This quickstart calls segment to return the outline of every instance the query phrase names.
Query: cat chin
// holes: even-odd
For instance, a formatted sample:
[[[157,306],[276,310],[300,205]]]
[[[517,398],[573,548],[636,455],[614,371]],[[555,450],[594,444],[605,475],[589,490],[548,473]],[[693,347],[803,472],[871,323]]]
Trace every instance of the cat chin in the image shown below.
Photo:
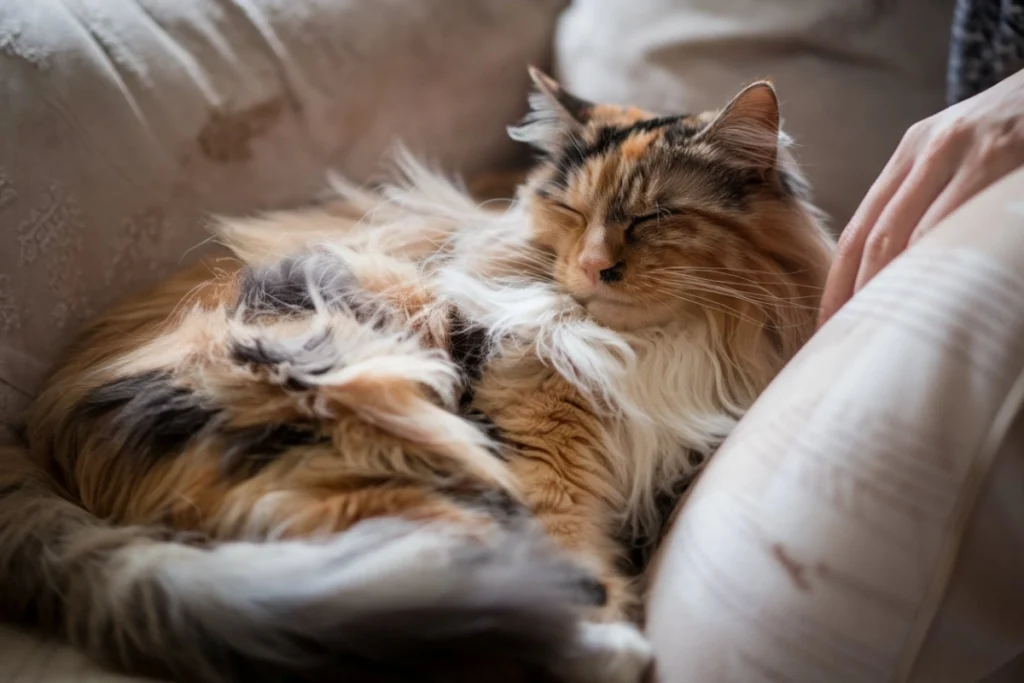
[[[662,306],[654,307],[637,303],[622,302],[605,299],[592,298],[583,304],[589,315],[603,326],[620,331],[632,331],[644,328],[661,326],[667,324],[674,317],[673,312]]]

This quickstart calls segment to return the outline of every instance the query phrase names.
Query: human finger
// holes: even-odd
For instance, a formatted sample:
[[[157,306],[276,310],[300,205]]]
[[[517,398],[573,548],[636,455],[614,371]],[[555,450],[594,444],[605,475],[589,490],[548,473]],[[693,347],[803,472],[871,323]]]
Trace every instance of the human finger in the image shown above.
[[[990,185],[1024,165],[1024,157],[1019,150],[1006,149],[996,153],[980,154],[970,161],[960,165],[951,181],[917,224],[909,240],[912,243],[928,232],[947,216]]]
[[[901,185],[910,169],[911,163],[908,155],[898,149],[871,187],[849,223],[841,233],[834,260],[827,278],[821,301],[818,326],[824,325],[853,294],[862,255],[870,230]]]
[[[938,157],[931,156],[917,162],[871,229],[865,242],[853,290],[858,292],[880,271],[905,249],[915,228],[922,217],[951,180],[953,173],[947,162],[950,154],[944,154]]]

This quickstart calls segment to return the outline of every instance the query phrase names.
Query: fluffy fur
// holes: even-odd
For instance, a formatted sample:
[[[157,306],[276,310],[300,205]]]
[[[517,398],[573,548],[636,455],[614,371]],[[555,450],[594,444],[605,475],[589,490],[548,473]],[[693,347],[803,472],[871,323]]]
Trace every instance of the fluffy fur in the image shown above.
[[[511,135],[534,146],[543,157],[506,211],[481,207],[453,183],[405,158],[403,183],[370,193],[336,181],[337,201],[313,210],[221,222],[217,231],[228,255],[205,262],[91,324],[52,377],[29,414],[28,441],[32,459],[54,476],[50,485],[23,462],[0,490],[0,577],[23,588],[0,601],[5,613],[46,626],[120,668],[206,681],[309,680],[349,675],[359,680],[481,680],[513,672],[532,680],[636,682],[646,668],[650,650],[628,620],[636,594],[621,565],[628,546],[649,544],[659,533],[664,507],[712,453],[753,400],[809,335],[832,249],[781,134],[774,90],[755,83],[720,112],[668,117],[582,101],[537,71],[533,113]]]
[[[57,495],[50,485],[26,472],[19,453],[0,453],[3,478],[17,488],[6,489],[0,516],[0,571],[5,579],[0,602],[5,614],[61,634],[98,660],[128,671],[188,681],[479,681],[528,681],[555,665],[566,667],[585,652],[577,647],[575,615],[566,606],[592,599],[586,595],[573,596],[586,579],[578,568],[554,559],[535,535],[510,533],[493,535],[486,543],[464,539],[449,528],[389,520],[370,521],[338,536],[317,540],[282,541],[274,544],[240,542],[214,545],[158,528],[103,526],[91,513]]]

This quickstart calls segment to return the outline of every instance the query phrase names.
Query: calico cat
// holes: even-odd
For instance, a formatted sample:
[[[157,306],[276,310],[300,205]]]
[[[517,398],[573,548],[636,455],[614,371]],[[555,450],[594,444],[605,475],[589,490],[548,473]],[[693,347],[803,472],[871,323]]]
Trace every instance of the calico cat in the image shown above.
[[[750,85],[720,112],[670,117],[583,101],[535,69],[531,114],[509,134],[535,148],[542,158],[505,211],[479,206],[455,185],[406,158],[404,183],[369,193],[338,182],[340,200],[308,210],[219,222],[216,231],[228,255],[211,258],[90,324],[31,408],[26,430],[31,463],[8,451],[0,480],[0,611],[67,638],[94,657],[120,669],[190,681],[558,681],[632,683],[649,668],[650,648],[628,618],[638,596],[621,568],[625,544],[651,540],[660,530],[659,503],[711,455],[749,405],[810,334],[832,247],[780,130],[776,94],[768,82]]]

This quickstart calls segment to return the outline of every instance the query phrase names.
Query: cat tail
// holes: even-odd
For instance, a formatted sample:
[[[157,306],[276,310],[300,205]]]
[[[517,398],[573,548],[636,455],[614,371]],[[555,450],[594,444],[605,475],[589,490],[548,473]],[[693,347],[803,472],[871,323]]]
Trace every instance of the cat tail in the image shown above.
[[[579,606],[594,599],[595,587],[579,569],[550,554],[541,537],[525,529],[473,541],[453,530],[383,519],[364,523],[321,541],[233,542],[205,545],[158,528],[110,526],[68,500],[14,447],[0,453],[0,616],[67,639],[95,659],[131,673],[207,683],[358,681],[365,683],[412,681],[542,681],[542,672],[561,668],[573,655]]]

